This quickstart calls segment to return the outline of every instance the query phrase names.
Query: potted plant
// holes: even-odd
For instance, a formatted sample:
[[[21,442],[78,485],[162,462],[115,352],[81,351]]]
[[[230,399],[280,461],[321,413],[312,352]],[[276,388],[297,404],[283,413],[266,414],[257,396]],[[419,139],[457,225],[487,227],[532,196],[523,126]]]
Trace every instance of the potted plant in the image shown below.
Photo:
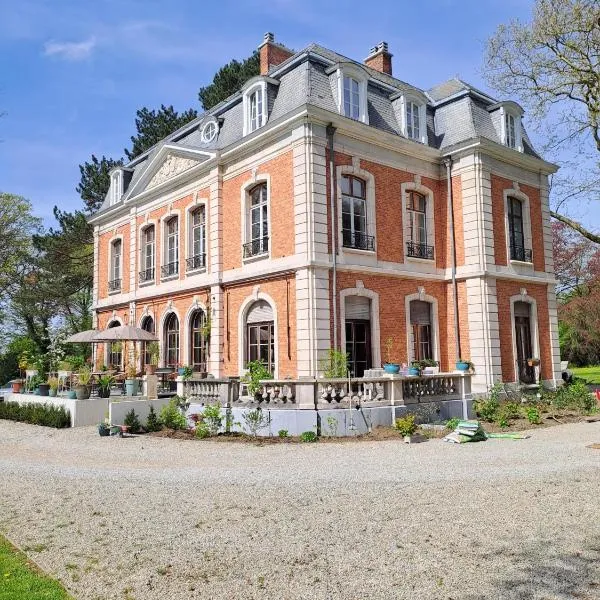
[[[462,372],[466,372],[472,369],[473,368],[473,364],[469,359],[459,358],[456,363],[456,368],[457,370]]]
[[[432,359],[424,359],[419,362],[420,368],[423,374],[429,374],[431,375],[439,373],[439,363]]]
[[[22,388],[23,380],[21,379],[15,379],[10,382],[11,384],[12,392],[15,393],[20,393]]]
[[[32,392],[37,395],[39,395],[39,388],[40,384],[43,381],[41,376],[37,374],[35,374],[29,379],[28,386],[28,391]]]
[[[540,362],[540,359],[538,358],[528,358],[527,361],[528,366],[530,367],[534,367],[539,366]]]
[[[126,373],[125,387],[127,396],[137,396],[138,391],[137,374],[137,370],[135,362],[130,362],[127,366],[125,373]]]
[[[191,366],[187,365],[183,366],[178,369],[178,373],[183,379],[185,381],[189,380],[192,376],[193,374],[193,370]]]
[[[146,351],[150,359],[150,363],[145,365],[146,374],[151,375],[155,373],[159,358],[160,351],[160,347],[158,342],[154,341],[154,342],[147,343]]]
[[[75,390],[76,392],[76,398],[79,400],[89,399],[91,392],[91,384],[92,373],[90,368],[86,366],[82,366],[78,372],[78,383]]]
[[[395,420],[394,428],[403,436],[405,443],[411,443],[412,437],[417,430],[418,426],[415,422],[415,416],[411,414],[406,414],[405,416]]]
[[[400,365],[393,360],[393,351],[394,341],[391,336],[386,339],[385,343],[386,361],[383,366],[385,372],[391,374],[398,374],[400,369]]]
[[[103,422],[102,422],[98,424],[98,432],[101,437],[108,436],[110,435],[110,428]]]
[[[272,379],[272,375],[263,362],[258,360],[248,362],[247,367],[247,373],[242,378],[242,382],[246,383],[250,395],[255,396],[256,399],[259,399],[261,386],[260,381],[263,380]]]
[[[56,397],[58,393],[59,382],[58,378],[53,376],[48,379],[49,392],[49,396],[52,397]]]
[[[420,376],[421,374],[421,366],[420,361],[412,361],[408,370],[408,375],[411,376]]]
[[[109,398],[111,391],[111,387],[114,383],[115,379],[113,375],[109,374],[105,374],[98,377],[98,396],[101,398]]]

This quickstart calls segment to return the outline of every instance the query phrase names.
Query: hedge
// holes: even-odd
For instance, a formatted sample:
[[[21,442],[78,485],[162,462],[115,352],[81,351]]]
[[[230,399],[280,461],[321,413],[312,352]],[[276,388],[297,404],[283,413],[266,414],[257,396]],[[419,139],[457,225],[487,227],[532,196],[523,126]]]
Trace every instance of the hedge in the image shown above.
[[[70,412],[62,406],[57,406],[46,404],[38,404],[34,403],[20,404],[16,402],[0,402],[0,419],[17,421],[57,428],[66,428],[71,426]]]

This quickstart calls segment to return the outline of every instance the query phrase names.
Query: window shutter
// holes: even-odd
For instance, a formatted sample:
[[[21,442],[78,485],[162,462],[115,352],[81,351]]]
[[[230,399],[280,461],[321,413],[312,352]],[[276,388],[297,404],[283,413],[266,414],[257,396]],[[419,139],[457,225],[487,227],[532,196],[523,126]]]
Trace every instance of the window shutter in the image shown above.
[[[274,320],[272,308],[267,301],[263,300],[257,300],[251,307],[247,315],[246,322],[248,324],[266,322]]]
[[[431,324],[431,304],[428,302],[415,300],[410,302],[410,320],[411,324],[416,325],[414,324],[424,325]]]
[[[345,300],[345,318],[348,320],[370,320],[370,298],[359,296],[348,296]]]

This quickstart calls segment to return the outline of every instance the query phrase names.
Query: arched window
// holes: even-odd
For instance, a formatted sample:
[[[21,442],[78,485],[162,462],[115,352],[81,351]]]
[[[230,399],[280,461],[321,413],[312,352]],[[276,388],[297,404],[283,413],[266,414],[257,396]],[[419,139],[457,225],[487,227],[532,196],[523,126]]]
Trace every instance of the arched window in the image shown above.
[[[122,247],[122,243],[121,239],[116,239],[111,243],[110,272],[108,284],[108,288],[109,292],[117,292],[121,290],[121,269]]]
[[[264,93],[263,88],[259,88],[253,91],[249,97],[249,132],[255,131],[263,125],[264,113]]]
[[[165,258],[164,263],[161,269],[163,278],[177,275],[179,271],[179,234],[178,219],[176,216],[171,218],[166,222],[165,229],[165,241],[164,252]]]
[[[169,367],[177,367],[179,363],[179,322],[177,316],[172,312],[167,318],[164,325],[165,335],[165,365]]]
[[[427,218],[427,198],[422,194],[412,190],[407,192],[407,201],[406,208],[408,221],[407,224],[407,256],[416,258],[433,259],[434,255],[434,250],[433,246],[428,245],[429,234],[428,230],[429,224]]]
[[[268,253],[269,245],[269,229],[268,198],[267,183],[260,183],[252,188],[248,195],[248,208],[246,217],[247,229],[245,233],[246,239],[243,250],[244,259],[259,255]]]
[[[190,213],[189,256],[186,262],[188,272],[204,268],[206,265],[206,225],[205,208],[203,204]]]
[[[142,320],[141,327],[142,329],[150,333],[155,333],[155,329],[154,320],[151,316],[147,316]],[[143,349],[144,365],[151,365],[151,357],[148,351],[148,342],[143,342]]]
[[[114,342],[109,342],[107,345],[107,353],[108,364],[109,368],[116,370],[121,370],[122,366],[123,356],[122,346],[122,342],[118,341]],[[120,327],[120,323],[117,321],[111,321],[108,326],[108,328]]]
[[[361,179],[352,175],[343,175],[341,179],[342,207],[342,238],[344,247],[365,250],[374,250],[374,237],[367,235],[367,216],[366,193],[366,183]]]
[[[154,281],[155,277],[155,229],[154,225],[149,225],[142,231],[140,252],[141,250],[140,263],[141,269],[139,275],[140,283]]]
[[[274,323],[273,309],[267,301],[263,300],[258,300],[252,304],[247,313],[246,318],[246,363],[259,360],[264,363],[268,370],[273,374],[275,370],[275,346]]]
[[[206,329],[207,321],[206,315],[203,310],[199,309],[192,313],[190,320],[190,361],[194,371],[205,372],[207,369],[207,333]]]
[[[412,300],[410,303],[410,320],[412,343],[412,352],[413,360],[420,361],[420,360],[433,359],[433,340],[431,303],[419,300]]]
[[[360,94],[360,83],[352,77],[344,76],[343,81],[343,90],[344,112],[345,116],[349,117],[356,120],[359,120],[361,111]]]

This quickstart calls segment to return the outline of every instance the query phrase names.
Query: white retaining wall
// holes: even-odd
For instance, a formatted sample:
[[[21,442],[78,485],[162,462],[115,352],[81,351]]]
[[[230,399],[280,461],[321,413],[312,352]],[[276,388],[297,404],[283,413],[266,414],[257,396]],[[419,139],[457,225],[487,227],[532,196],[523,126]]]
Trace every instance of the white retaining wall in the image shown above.
[[[162,398],[149,400],[144,398],[119,400],[111,399],[109,409],[109,417],[111,425],[120,425],[124,424],[124,420],[127,413],[133,409],[138,417],[141,425],[145,426],[150,409],[152,405],[158,417],[161,408],[169,403],[170,397]]]

